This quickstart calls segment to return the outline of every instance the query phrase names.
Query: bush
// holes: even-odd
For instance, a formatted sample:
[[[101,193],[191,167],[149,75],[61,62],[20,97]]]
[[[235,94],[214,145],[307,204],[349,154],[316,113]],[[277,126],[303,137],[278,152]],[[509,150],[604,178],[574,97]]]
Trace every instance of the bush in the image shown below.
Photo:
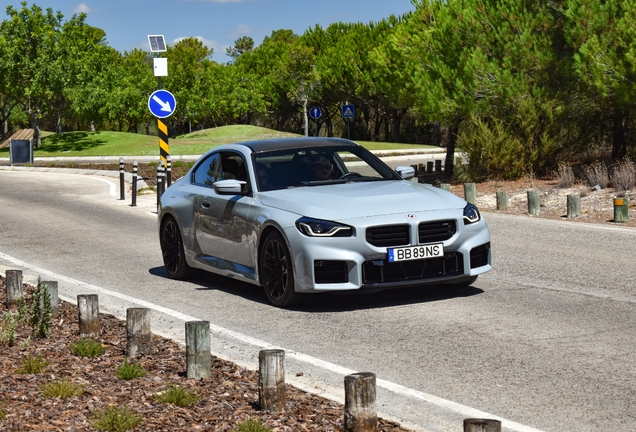
[[[605,164],[597,162],[587,166],[583,169],[585,178],[587,181],[588,185],[593,187],[597,185],[602,189],[606,189],[609,184],[609,179],[608,170]]]
[[[563,163],[559,165],[557,170],[558,186],[562,188],[570,188],[575,184],[576,180],[573,170],[570,164]]]
[[[32,304],[29,321],[33,328],[34,336],[41,338],[47,338],[50,334],[50,329],[52,317],[51,302],[51,298],[48,292],[41,283],[41,279],[39,276],[36,289],[32,297]]]
[[[127,407],[122,408],[118,407],[109,407],[104,411],[96,411],[93,413],[93,417],[89,422],[94,429],[110,432],[123,432],[134,428],[142,422],[142,418],[133,410]]]
[[[612,171],[610,178],[613,185],[618,191],[627,191],[633,189],[636,185],[636,164],[632,161],[626,158],[625,160],[614,165]]]
[[[94,340],[90,339],[81,339],[77,343],[72,345],[71,350],[73,355],[81,357],[96,357],[100,356],[105,352],[105,348],[98,342]]]
[[[142,367],[137,364],[129,363],[127,358],[126,358],[123,365],[117,368],[117,377],[122,380],[129,380],[147,375],[147,373]]]
[[[169,386],[165,391],[161,392],[156,395],[158,401],[162,403],[169,403],[181,407],[187,407],[192,405],[198,402],[201,398],[201,397],[181,386]]]
[[[59,381],[55,381],[41,385],[40,389],[42,393],[45,397],[58,398],[64,398],[62,399],[78,396],[84,393],[85,387],[81,385],[72,383],[65,378],[65,379]]]
[[[30,354],[27,358],[22,359],[20,367],[16,369],[16,373],[21,374],[38,374],[44,372],[49,363],[43,360],[40,355],[33,357]]]
[[[13,346],[17,338],[17,328],[19,320],[19,314],[8,311],[4,312],[2,316],[3,322],[0,326],[0,342],[8,346]]]

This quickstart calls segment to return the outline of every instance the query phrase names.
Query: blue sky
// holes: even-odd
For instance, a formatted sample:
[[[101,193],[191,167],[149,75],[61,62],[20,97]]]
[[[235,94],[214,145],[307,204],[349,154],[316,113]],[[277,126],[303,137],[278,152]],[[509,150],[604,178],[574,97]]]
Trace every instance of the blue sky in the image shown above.
[[[137,48],[148,49],[147,35],[162,34],[170,45],[185,37],[197,37],[207,46],[214,49],[214,61],[225,62],[229,60],[225,54],[226,48],[241,36],[250,36],[257,45],[274,30],[289,29],[301,35],[305,30],[319,23],[323,28],[334,22],[363,22],[378,21],[391,15],[398,15],[415,10],[410,0],[151,0],[40,0],[34,1],[28,0],[28,8],[34,3],[44,9],[51,7],[55,12],[60,11],[68,20],[74,13],[87,12],[87,23],[105,30],[108,44],[122,53]],[[0,0],[0,20],[6,20],[6,6],[11,5],[17,9],[21,9],[20,0]]]

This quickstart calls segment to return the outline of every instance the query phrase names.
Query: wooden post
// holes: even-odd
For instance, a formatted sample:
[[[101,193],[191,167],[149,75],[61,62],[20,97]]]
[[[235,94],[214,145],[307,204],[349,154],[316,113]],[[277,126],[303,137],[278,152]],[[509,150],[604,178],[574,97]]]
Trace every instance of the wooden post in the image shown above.
[[[187,365],[186,378],[205,379],[210,378],[211,374],[210,332],[210,325],[209,321],[190,321],[185,323],[186,341],[186,361]]]
[[[273,412],[284,412],[286,399],[286,391],[284,367],[284,350],[276,349],[270,350],[261,350],[259,353],[259,401],[261,409]]]
[[[91,294],[87,295],[77,295],[79,322],[79,329],[80,337],[85,338],[92,338],[99,337],[101,332],[100,326],[99,315],[98,294]]]
[[[41,281],[41,285],[46,293],[48,293],[50,300],[51,309],[52,317],[58,316],[59,306],[58,281]],[[42,298],[40,299],[42,308],[44,299]]]
[[[344,427],[344,432],[377,432],[377,416],[375,407],[376,391],[376,378],[375,374],[367,372],[363,372],[345,376],[344,382],[345,386]]]
[[[497,191],[496,194],[496,209],[499,210],[507,210],[508,208],[508,201],[507,192],[505,191]]]
[[[627,197],[623,197],[619,198],[617,197],[613,199],[614,205],[614,222],[621,223],[630,221],[629,220],[628,205],[629,201]]]
[[[441,172],[442,170],[442,160],[435,160],[435,172]]]
[[[443,183],[439,185],[440,189],[450,192],[451,190],[451,185],[446,183]]]
[[[416,172],[417,172],[418,175],[423,175],[425,172],[425,167],[423,163],[420,163],[416,166],[418,167]]]
[[[16,305],[19,298],[23,298],[24,296],[23,292],[22,271],[20,270],[6,270],[5,274],[6,290],[6,306],[9,307]]]
[[[464,432],[501,432],[501,428],[502,426],[501,421],[497,420],[487,419],[478,419],[473,418],[469,419],[465,419],[463,423],[464,423]]]
[[[126,357],[135,357],[140,355],[152,354],[151,328],[151,317],[149,308],[127,308],[126,313],[127,318],[126,322],[127,338]]]
[[[472,204],[477,204],[476,193],[476,188],[475,183],[464,183],[464,194],[465,198],[464,199],[468,202]]]
[[[538,215],[540,212],[540,198],[538,190],[527,190],[528,211],[530,215]]]
[[[580,215],[580,194],[568,194],[567,197],[567,218],[578,218]]]
[[[434,162],[432,161],[427,161],[426,166],[426,172],[429,173],[429,174],[433,172]]]

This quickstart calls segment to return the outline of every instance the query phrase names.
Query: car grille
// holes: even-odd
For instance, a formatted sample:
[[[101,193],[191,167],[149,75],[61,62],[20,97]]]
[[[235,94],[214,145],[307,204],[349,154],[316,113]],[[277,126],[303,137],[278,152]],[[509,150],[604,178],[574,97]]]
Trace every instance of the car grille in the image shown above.
[[[363,263],[362,267],[363,279],[363,284],[367,285],[389,283],[407,282],[431,279],[449,276],[457,276],[463,274],[463,255],[458,252],[451,252],[439,258],[397,262],[398,263],[390,263],[386,260],[367,261]]]
[[[438,242],[444,241],[450,239],[456,232],[456,220],[444,220],[442,221],[437,221],[420,223],[418,227],[418,236],[420,244]]]
[[[410,228],[408,224],[404,224],[402,225],[391,225],[371,227],[366,230],[366,241],[370,244],[377,247],[388,247],[404,245],[408,245],[410,242]]]

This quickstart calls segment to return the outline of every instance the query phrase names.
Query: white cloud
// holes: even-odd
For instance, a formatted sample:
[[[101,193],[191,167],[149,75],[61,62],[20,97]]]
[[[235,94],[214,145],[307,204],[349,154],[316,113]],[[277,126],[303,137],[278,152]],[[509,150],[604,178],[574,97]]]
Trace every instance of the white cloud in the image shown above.
[[[85,13],[87,14],[93,10],[85,3],[79,3],[75,8],[73,12],[76,14]]]
[[[214,53],[219,53],[222,48],[221,44],[219,42],[212,40],[207,39],[201,36],[194,36],[194,38],[202,42],[203,45],[208,48],[212,48],[214,51]],[[172,45],[176,44],[182,40],[186,39],[188,37],[181,37],[177,38],[172,41]],[[225,50],[223,47],[223,52],[225,52]]]
[[[242,24],[240,24],[235,27],[235,29],[228,33],[226,36],[230,38],[236,38],[249,35],[251,33],[251,29],[248,25]]]

